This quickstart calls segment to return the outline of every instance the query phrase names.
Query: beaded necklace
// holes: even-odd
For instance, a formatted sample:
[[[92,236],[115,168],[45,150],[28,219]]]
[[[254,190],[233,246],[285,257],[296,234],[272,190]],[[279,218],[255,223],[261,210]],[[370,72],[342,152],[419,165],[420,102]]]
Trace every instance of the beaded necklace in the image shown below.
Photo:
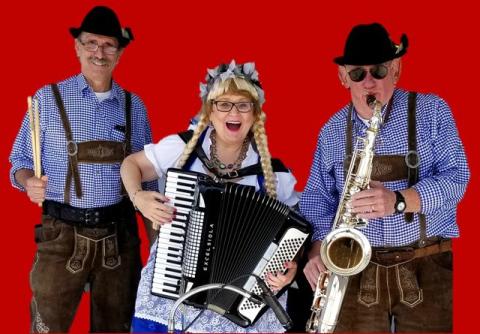
[[[216,132],[214,128],[210,134],[211,143],[210,152],[211,157],[210,162],[212,166],[221,174],[225,173],[226,170],[230,170],[234,171],[239,169],[243,161],[246,157],[246,152],[247,154],[250,139],[248,135],[244,140],[239,154],[236,160],[232,163],[228,164],[222,162],[218,157],[217,149]]]

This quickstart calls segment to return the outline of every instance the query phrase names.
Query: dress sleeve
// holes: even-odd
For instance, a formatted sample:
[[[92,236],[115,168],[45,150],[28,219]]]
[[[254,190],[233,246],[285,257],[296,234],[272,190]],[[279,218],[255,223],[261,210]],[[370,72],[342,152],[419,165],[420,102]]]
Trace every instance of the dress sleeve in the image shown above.
[[[175,166],[183,151],[185,144],[181,138],[176,134],[175,135],[171,135],[164,138],[155,144],[147,144],[144,148],[147,159],[151,162],[154,167],[158,177],[163,177],[167,169]]]
[[[276,172],[277,182],[277,196],[278,200],[286,204],[291,207],[297,204],[299,200],[299,193],[295,191],[294,187],[297,181],[293,174],[289,172]]]

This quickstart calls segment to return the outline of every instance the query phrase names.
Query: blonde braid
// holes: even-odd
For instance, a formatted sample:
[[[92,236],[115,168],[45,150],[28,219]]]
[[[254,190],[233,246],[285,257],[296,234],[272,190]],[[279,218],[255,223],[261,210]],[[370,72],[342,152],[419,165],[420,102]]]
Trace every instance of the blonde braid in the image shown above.
[[[209,116],[206,110],[205,106],[203,106],[197,126],[194,131],[191,139],[187,143],[177,164],[176,168],[182,168],[188,159],[192,151],[194,150],[197,143],[198,139],[202,133],[208,125],[209,121]]]
[[[265,187],[268,195],[272,197],[276,198],[276,177],[273,171],[271,160],[271,156],[268,148],[266,132],[265,131],[265,119],[266,117],[264,112],[260,110],[260,114],[253,126],[252,130],[259,154],[263,173],[265,178]]]

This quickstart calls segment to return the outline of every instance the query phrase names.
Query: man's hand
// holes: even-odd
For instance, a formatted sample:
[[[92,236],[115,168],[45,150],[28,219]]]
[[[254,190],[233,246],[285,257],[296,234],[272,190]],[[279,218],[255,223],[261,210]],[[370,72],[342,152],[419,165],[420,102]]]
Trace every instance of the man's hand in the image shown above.
[[[395,212],[394,207],[396,199],[396,196],[394,192],[384,187],[382,183],[378,181],[370,181],[370,188],[359,192],[353,195],[350,204],[353,213],[357,213],[358,218],[370,219],[379,218],[386,216],[391,215]]]
[[[25,188],[27,195],[33,203],[40,204],[45,200],[45,195],[48,177],[45,175],[40,178],[33,176],[28,178],[25,182],[24,188]]]
[[[326,271],[326,268],[321,259],[320,254],[320,249],[321,241],[315,241],[310,251],[308,256],[309,260],[306,264],[303,271],[313,291],[315,291],[317,283],[318,278],[321,273]]]

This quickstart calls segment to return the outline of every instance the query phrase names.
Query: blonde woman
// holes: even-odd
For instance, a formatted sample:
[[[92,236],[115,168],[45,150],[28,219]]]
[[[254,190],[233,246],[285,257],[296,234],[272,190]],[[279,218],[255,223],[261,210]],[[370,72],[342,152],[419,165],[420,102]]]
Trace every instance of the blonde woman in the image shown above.
[[[258,191],[263,191],[288,205],[292,206],[297,203],[298,197],[294,190],[295,178],[277,159],[272,161],[268,148],[264,125],[265,115],[261,108],[264,101],[264,95],[253,63],[237,64],[233,61],[228,65],[223,64],[213,69],[209,69],[205,84],[200,85],[202,105],[194,130],[168,136],[157,143],[145,146],[145,150],[127,157],[121,167],[121,175],[127,191],[133,203],[144,216],[151,220],[155,229],[171,222],[175,214],[175,209],[168,203],[169,199],[161,193],[141,190],[141,182],[163,178],[168,168],[174,167],[207,174],[218,178],[229,179],[229,175],[235,174],[247,166],[258,165],[257,172],[230,181],[246,185],[255,186]],[[151,286],[157,242],[152,245],[149,261],[142,272],[142,276],[137,295],[135,315],[132,325],[133,332],[166,332],[168,315],[175,301],[151,295]],[[280,332],[284,330],[270,309],[254,325],[247,328],[240,327],[221,316],[210,311],[205,311],[190,327],[190,332]],[[278,290],[291,283],[296,272],[296,262],[286,262],[286,274],[270,273],[267,278],[268,283],[273,289]],[[197,315],[199,310],[188,306],[185,322],[190,323]],[[200,148],[206,155],[197,155]],[[280,298],[284,306],[286,297]],[[175,323],[179,325],[182,321],[178,318]]]

